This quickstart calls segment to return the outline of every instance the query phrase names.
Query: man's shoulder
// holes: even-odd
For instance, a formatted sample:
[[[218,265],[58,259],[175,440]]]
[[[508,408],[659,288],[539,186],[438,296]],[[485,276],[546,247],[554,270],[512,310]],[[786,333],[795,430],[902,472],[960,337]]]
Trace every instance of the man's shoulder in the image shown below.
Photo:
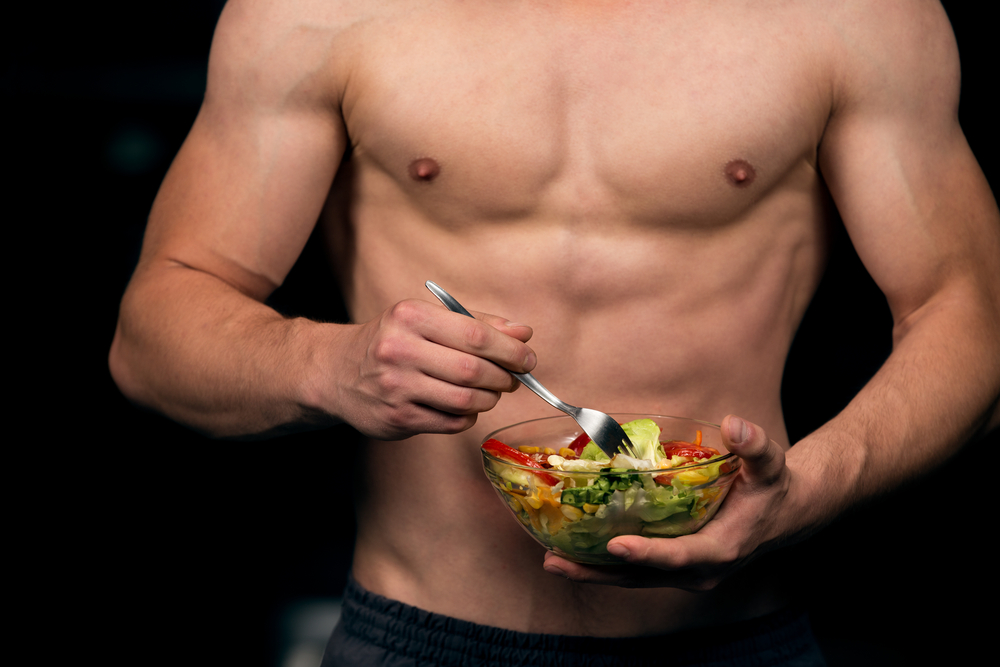
[[[353,27],[363,24],[384,9],[384,5],[368,0],[229,0],[221,14],[214,36],[209,67],[209,98],[216,93],[229,97],[237,96],[262,101],[283,103],[290,99],[306,99],[325,103],[338,95],[352,60],[349,36]]]
[[[221,15],[217,31],[224,34],[234,32],[266,39],[274,39],[290,32],[318,31],[334,35],[358,25],[378,18],[403,13],[413,4],[412,0],[229,0]]]
[[[827,27],[828,45],[835,59],[838,83],[850,93],[852,88],[891,93],[894,83],[903,85],[934,81],[937,86],[945,79],[957,79],[958,71],[957,47],[947,14],[938,0],[841,0],[837,2],[813,2]]]

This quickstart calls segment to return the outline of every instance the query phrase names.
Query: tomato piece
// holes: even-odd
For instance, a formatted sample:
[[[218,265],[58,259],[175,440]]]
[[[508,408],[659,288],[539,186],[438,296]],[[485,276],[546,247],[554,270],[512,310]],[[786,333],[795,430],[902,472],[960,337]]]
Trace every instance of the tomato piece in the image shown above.
[[[550,485],[554,485],[558,484],[558,479],[551,475],[544,472],[542,465],[530,456],[519,451],[495,439],[489,439],[483,444],[482,448],[495,457],[520,465],[533,468],[537,468],[540,471],[533,473],[541,480]]]
[[[580,434],[573,442],[569,444],[568,448],[571,449],[579,456],[581,455],[583,450],[591,440],[590,436],[585,433]]]
[[[712,456],[718,456],[720,453],[716,449],[709,447],[700,445],[701,439],[701,431],[699,431],[694,443],[684,441],[674,440],[661,442],[665,455],[669,457],[676,455],[697,458],[708,458]]]
[[[672,479],[674,475],[671,473],[664,473],[653,477],[653,481],[664,486],[668,486],[672,484]]]

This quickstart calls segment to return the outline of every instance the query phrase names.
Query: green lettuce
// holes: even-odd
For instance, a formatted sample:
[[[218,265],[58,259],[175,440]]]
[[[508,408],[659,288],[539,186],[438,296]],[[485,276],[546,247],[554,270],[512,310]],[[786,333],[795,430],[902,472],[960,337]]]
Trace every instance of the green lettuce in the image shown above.
[[[584,448],[581,453],[580,458],[582,459],[601,462],[609,462],[610,458],[591,440]]]
[[[650,419],[640,419],[622,424],[622,428],[632,443],[635,458],[644,459],[657,463],[665,456],[659,438],[661,431],[657,423]],[[593,441],[589,441],[580,454],[580,458],[593,461],[605,462],[611,460]]]
[[[622,428],[633,444],[633,451],[636,458],[648,460],[657,463],[665,456],[659,440],[661,429],[652,419],[640,419],[623,424]]]

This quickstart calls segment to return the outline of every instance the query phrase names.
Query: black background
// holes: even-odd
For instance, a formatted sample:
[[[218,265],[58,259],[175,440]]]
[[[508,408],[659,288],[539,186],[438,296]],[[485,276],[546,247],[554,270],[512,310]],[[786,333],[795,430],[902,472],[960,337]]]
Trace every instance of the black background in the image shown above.
[[[340,595],[350,558],[354,527],[349,488],[338,453],[357,436],[346,426],[259,443],[214,442],[128,404],[116,390],[105,367],[119,300],[138,255],[145,218],[162,176],[198,112],[210,39],[222,1],[176,0],[170,3],[48,4],[9,13],[3,72],[7,137],[8,251],[12,268],[8,323],[16,338],[17,397],[10,403],[15,423],[27,422],[30,435],[18,437],[8,475],[15,496],[13,522],[25,616],[54,655],[111,660],[274,665],[281,647],[277,627],[281,612],[296,600]],[[978,612],[979,600],[992,600],[984,527],[991,524],[987,457],[996,438],[967,447],[938,473],[844,518],[814,539],[773,556],[794,572],[831,664],[910,664],[936,657],[952,661],[987,646],[988,615]],[[784,400],[793,441],[838,412],[889,353],[891,319],[884,301],[841,234],[823,283],[796,339],[786,370]],[[953,21],[963,61],[962,124],[991,184],[997,185],[993,33],[984,11],[956,1],[944,3]],[[272,301],[285,312],[335,320],[343,318],[335,283],[310,247]]]

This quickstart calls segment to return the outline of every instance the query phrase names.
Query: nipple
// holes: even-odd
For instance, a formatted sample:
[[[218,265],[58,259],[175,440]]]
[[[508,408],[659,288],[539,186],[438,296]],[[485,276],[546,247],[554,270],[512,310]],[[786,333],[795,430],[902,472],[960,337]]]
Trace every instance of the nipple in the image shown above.
[[[747,187],[755,180],[756,172],[752,165],[744,159],[737,159],[729,162],[725,168],[725,173],[730,183],[737,187]]]
[[[409,175],[413,180],[429,182],[436,178],[440,171],[440,166],[433,158],[419,158],[410,163],[408,169]]]

